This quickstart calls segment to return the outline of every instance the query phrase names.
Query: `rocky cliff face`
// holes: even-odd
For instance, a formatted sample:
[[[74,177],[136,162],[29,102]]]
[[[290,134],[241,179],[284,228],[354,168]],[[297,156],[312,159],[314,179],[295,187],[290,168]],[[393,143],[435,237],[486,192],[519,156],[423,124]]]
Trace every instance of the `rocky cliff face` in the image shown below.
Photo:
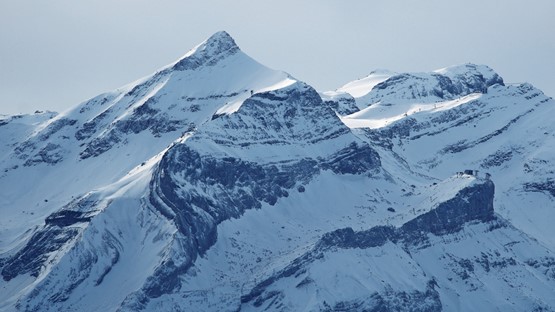
[[[264,205],[275,206],[281,198],[287,198],[291,192],[302,192],[305,186],[326,171],[339,175],[343,174],[374,176],[380,174],[380,157],[368,144],[357,139],[340,121],[332,110],[324,104],[315,91],[307,85],[299,83],[279,90],[257,94],[246,100],[235,114],[213,117],[211,125],[200,130],[190,139],[184,143],[172,146],[161,159],[150,185],[150,203],[162,214],[173,220],[181,235],[176,238],[183,249],[185,259],[180,266],[169,262],[158,268],[157,272],[145,287],[126,303],[132,309],[138,306],[137,302],[144,302],[179,289],[180,283],[177,278],[189,270],[198,256],[202,256],[217,240],[217,225],[232,218],[240,218],[248,209],[260,209]],[[279,160],[269,162],[263,158],[270,154]],[[317,148],[322,153],[306,153]],[[246,154],[240,153],[243,148],[251,151]],[[220,153],[210,152],[217,146]],[[337,147],[329,146],[330,141],[335,143]]]

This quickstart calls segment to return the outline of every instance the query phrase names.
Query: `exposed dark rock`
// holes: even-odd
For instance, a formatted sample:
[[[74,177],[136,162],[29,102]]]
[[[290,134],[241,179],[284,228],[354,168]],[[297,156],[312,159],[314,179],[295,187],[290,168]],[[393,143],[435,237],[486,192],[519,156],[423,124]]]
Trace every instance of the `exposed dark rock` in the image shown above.
[[[354,98],[350,96],[345,96],[347,97],[342,97],[337,99],[325,101],[325,104],[332,108],[336,113],[342,116],[346,116],[354,113],[359,111],[359,109],[356,104],[356,102]]]
[[[102,154],[107,151],[111,149],[117,143],[121,142],[121,137],[113,131],[109,131],[107,135],[97,138],[93,139],[87,146],[80,154],[80,159],[86,159],[90,157],[95,157]]]
[[[59,144],[49,143],[44,147],[35,155],[27,160],[23,165],[26,166],[32,166],[41,163],[45,163],[51,165],[53,165],[63,160],[63,156],[64,152]]]
[[[314,282],[310,277],[307,277],[304,279],[294,287],[298,288],[301,288],[306,286]]]
[[[462,189],[455,197],[440,204],[435,209],[416,218],[404,224],[400,228],[402,235],[407,242],[411,241],[422,233],[430,233],[436,235],[443,235],[458,232],[464,224],[470,221],[479,221],[486,222],[495,219],[493,207],[494,187],[493,181],[488,180],[476,185]]]
[[[499,255],[495,255],[482,253],[481,257],[475,259],[475,262],[481,265],[483,269],[487,272],[493,269],[500,269],[505,268],[509,266],[514,266],[517,264],[515,259],[513,258],[500,257]]]
[[[67,210],[62,210],[52,214],[45,219],[46,225],[57,226],[61,228],[69,226],[77,223],[88,222],[92,219],[90,213],[77,211]]]
[[[48,226],[34,234],[24,248],[11,257],[5,260],[6,263],[2,270],[3,280],[8,281],[19,275],[25,274],[29,274],[34,277],[38,277],[43,264],[48,258],[49,253],[59,250],[65,244],[77,235],[78,230],[74,228],[61,228],[57,226]]]
[[[481,165],[482,168],[488,168],[501,166],[504,163],[511,160],[513,156],[513,150],[499,150],[484,159]]]
[[[37,231],[20,251],[11,257],[4,259],[5,265],[2,270],[3,279],[8,281],[16,276],[29,273],[32,277],[37,277],[48,258],[50,253],[61,249],[64,245],[68,243],[80,233],[81,227],[73,227],[74,224],[81,223],[88,223],[96,212],[94,208],[97,202],[89,197],[84,197],[75,200],[65,206],[59,211],[52,214],[45,219],[45,226]]]
[[[380,160],[378,153],[366,144],[358,145],[354,142],[346,148],[340,150],[334,154],[327,160],[322,163],[322,168],[330,170],[337,174],[359,174],[371,172],[382,166]]]
[[[396,240],[398,236],[394,227],[388,226],[377,226],[368,230],[357,232],[353,231],[352,228],[339,229],[324,235],[316,246],[316,248],[326,249],[336,247],[345,249],[352,248],[362,248],[362,249],[382,246],[389,240]]]
[[[73,125],[78,121],[76,120],[65,118],[61,118],[59,119],[54,121],[48,125],[48,127],[42,131],[39,137],[40,141],[45,141],[49,139],[52,135],[56,133],[66,126],[71,126]]]
[[[154,136],[158,136],[163,133],[176,131],[188,125],[187,121],[171,119],[167,113],[163,113],[156,109],[152,108],[157,102],[157,98],[149,98],[144,104],[134,109],[132,115],[125,119],[118,120],[108,132],[108,133],[89,142],[86,147],[80,154],[81,159],[98,156],[109,150],[118,143],[125,141],[125,137],[129,134],[137,134],[149,129]],[[76,138],[80,140],[86,139],[96,132],[96,126],[105,116],[107,110],[88,123],[84,123],[83,128],[76,133]]]
[[[19,160],[20,159],[25,159],[29,157],[29,153],[30,153],[37,149],[37,144],[31,140],[26,140],[17,146],[14,150],[15,154],[18,155]]]
[[[96,116],[90,121],[83,124],[81,129],[78,130],[75,134],[76,139],[79,140],[83,140],[88,138],[92,136],[98,130],[97,128],[102,121],[110,114],[111,110],[112,109],[108,108],[98,115]]]
[[[546,179],[545,181],[539,182],[533,182],[525,183],[524,186],[524,190],[532,192],[545,192],[549,193],[552,197],[555,197],[555,180],[551,179]]]
[[[394,123],[388,127],[376,129],[366,129],[362,130],[371,140],[373,144],[374,144],[390,149],[394,146],[392,140],[394,138],[408,138],[418,125],[415,119],[409,117]]]
[[[424,291],[415,291],[411,292],[397,291],[389,289],[382,293],[374,293],[367,298],[354,301],[336,303],[333,308],[323,309],[323,311],[343,312],[358,311],[384,312],[395,311],[426,312],[443,311],[443,309],[439,294],[435,289],[431,280]]]
[[[555,279],[555,258],[553,257],[541,257],[543,258],[535,259],[530,259],[526,261],[526,264],[534,268],[539,269],[543,272],[543,274],[552,279]]]

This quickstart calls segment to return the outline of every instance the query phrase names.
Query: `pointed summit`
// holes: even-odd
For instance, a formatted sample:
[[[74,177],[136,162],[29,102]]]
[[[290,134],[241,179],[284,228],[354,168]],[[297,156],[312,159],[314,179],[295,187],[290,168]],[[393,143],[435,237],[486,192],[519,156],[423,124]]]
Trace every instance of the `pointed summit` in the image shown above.
[[[213,66],[226,57],[233,55],[240,51],[233,38],[225,31],[218,31],[206,40],[191,50],[176,63],[173,68],[180,71],[187,70],[193,70],[203,66]]]
[[[225,31],[220,31],[215,33],[207,39],[204,43],[204,44],[212,46],[213,45],[219,45],[223,47],[225,46],[238,48],[234,40],[231,36],[230,34]]]

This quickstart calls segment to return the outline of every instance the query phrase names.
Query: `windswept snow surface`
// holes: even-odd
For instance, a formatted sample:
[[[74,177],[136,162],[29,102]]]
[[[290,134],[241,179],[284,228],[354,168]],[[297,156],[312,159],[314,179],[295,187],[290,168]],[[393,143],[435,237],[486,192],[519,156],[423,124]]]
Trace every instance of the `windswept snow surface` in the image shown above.
[[[387,70],[374,70],[367,76],[361,79],[350,82],[341,87],[337,89],[337,92],[343,92],[348,93],[356,98],[364,97],[363,96],[368,94],[375,86],[384,81],[395,75],[395,73]]]
[[[454,100],[435,103],[410,103],[388,104],[383,104],[380,102],[372,104],[368,107],[360,111],[342,118],[342,121],[351,128],[368,128],[372,129],[385,127],[390,124],[409,116],[416,119],[422,118],[426,118],[425,116],[448,110],[479,98],[482,94],[473,94]]]

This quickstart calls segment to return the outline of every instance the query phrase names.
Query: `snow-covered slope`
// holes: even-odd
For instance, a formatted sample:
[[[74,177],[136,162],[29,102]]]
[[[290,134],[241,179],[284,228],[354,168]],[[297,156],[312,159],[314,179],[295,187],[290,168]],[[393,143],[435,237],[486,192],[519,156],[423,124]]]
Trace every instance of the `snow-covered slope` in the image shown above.
[[[376,70],[371,72],[368,76],[348,83],[341,87],[337,89],[337,93],[338,92],[348,93],[354,97],[359,98],[364,96],[368,94],[375,86],[379,84],[397,74],[387,70]]]
[[[399,74],[381,71],[331,92],[320,93],[285,73],[266,68],[243,53],[228,34],[220,31],[173,63],[150,76],[94,98],[66,112],[4,117],[0,121],[0,210],[0,311],[181,311],[294,310],[321,311],[397,310],[421,311],[493,309],[514,310],[554,309],[554,233],[543,215],[551,216],[553,208],[552,156],[553,128],[549,122],[553,101],[529,85],[506,85],[489,67],[466,64],[429,73]],[[481,170],[477,173],[455,173],[466,169]]]

